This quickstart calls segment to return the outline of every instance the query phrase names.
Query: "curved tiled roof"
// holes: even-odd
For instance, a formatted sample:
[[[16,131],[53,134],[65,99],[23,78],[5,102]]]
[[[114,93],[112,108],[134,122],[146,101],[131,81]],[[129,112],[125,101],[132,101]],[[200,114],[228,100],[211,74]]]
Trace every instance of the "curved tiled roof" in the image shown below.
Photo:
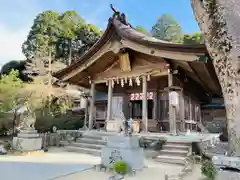
[[[114,17],[109,19],[109,22],[107,27],[104,33],[100,39],[83,55],[76,61],[74,63],[67,67],[55,73],[54,76],[61,79],[61,77],[77,68],[78,67],[88,59],[95,53],[112,37],[113,33],[117,33],[122,39],[126,39],[132,41],[151,47],[158,49],[173,51],[183,52],[198,53],[208,53],[204,44],[194,45],[190,45],[175,43],[173,43],[161,40],[155,38],[144,34],[129,26],[124,24],[119,20]]]

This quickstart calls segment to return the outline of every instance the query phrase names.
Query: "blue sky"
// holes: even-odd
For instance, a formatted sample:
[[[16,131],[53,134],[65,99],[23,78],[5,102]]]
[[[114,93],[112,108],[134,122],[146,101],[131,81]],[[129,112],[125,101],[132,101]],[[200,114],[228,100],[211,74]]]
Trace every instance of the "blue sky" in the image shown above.
[[[21,52],[21,43],[25,40],[33,20],[37,14],[45,10],[55,10],[61,13],[67,10],[75,10],[87,21],[94,24],[103,29],[106,27],[108,18],[113,14],[109,6],[111,3],[119,10],[127,15],[128,20],[133,26],[140,25],[144,26],[146,29],[150,30],[152,26],[156,21],[159,16],[163,13],[167,13],[173,15],[182,27],[184,33],[190,33],[199,31],[198,25],[194,18],[190,3],[190,0],[114,0],[0,0],[0,52],[0,66],[11,59],[23,59],[24,57]]]

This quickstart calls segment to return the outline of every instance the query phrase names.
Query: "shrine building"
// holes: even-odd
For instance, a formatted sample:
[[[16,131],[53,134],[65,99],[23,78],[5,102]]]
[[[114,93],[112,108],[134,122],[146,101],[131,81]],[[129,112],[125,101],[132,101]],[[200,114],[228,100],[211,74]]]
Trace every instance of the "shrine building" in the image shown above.
[[[113,16],[109,21],[107,28],[101,38],[82,56],[75,62],[69,66],[55,73],[54,76],[65,82],[84,87],[89,88],[91,96],[90,100],[89,121],[89,128],[92,129],[95,123],[99,122],[108,126],[123,114],[126,119],[131,118],[141,126],[134,131],[155,132],[185,132],[187,128],[191,131],[198,131],[198,124],[202,122],[201,109],[201,105],[210,102],[212,98],[221,96],[221,90],[213,65],[206,48],[204,44],[192,45],[179,44],[163,41],[138,32],[127,23],[117,16]]]

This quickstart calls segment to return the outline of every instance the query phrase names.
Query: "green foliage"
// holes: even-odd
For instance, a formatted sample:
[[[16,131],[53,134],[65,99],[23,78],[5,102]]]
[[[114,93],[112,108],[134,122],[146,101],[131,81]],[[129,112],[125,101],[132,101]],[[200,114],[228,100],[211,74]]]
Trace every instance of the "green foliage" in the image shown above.
[[[181,38],[182,40],[182,30],[178,22],[170,15],[166,14],[162,14],[162,15],[157,21],[155,25],[153,25],[152,30],[152,36],[158,39],[165,40],[165,41],[178,42]]]
[[[204,39],[202,34],[199,32],[195,32],[197,33],[189,34],[184,34],[183,36],[182,43],[187,44],[202,44],[204,43]]]
[[[19,74],[17,71],[12,70],[8,75],[1,75],[0,82],[0,114],[2,115],[8,111],[11,110],[17,106],[18,106],[21,100],[21,96],[20,92],[22,88],[23,90],[24,85],[23,81],[18,78]]]
[[[209,180],[214,180],[217,172],[216,169],[213,164],[211,160],[204,160],[202,163],[201,170],[202,174],[206,176]]]
[[[149,36],[151,36],[150,32],[144,28],[144,27],[139,25],[140,26],[136,26],[135,30],[136,28],[137,31]]]
[[[75,11],[66,11],[59,17],[60,23],[62,28],[60,33],[60,37],[67,38],[65,39],[70,39],[72,40],[76,38],[76,34],[78,29],[84,24],[85,24],[85,22],[83,18],[79,16],[77,12]]]
[[[123,174],[123,175],[127,173],[128,172],[128,168],[129,168],[127,163],[123,161],[117,161],[114,165],[114,167],[113,168],[116,173]]]
[[[73,114],[69,113],[64,113],[66,114],[61,114],[57,116],[53,116],[48,114],[43,116],[39,115],[36,120],[35,124],[35,128],[40,132],[47,132],[53,130],[51,129],[54,125],[55,126],[59,129],[65,129],[67,130],[72,129],[70,130],[82,128],[84,124],[84,114],[80,115]]]
[[[57,12],[53,11],[46,11],[42,13],[41,13],[36,17],[29,33],[27,39],[23,44],[22,46],[22,50],[27,59],[31,59],[35,57],[44,57],[48,56],[50,51],[53,55],[55,54],[55,50],[53,47],[57,41],[60,34],[61,28],[59,18],[60,15]]]
[[[24,72],[26,69],[26,61],[11,61],[9,62],[8,62],[2,66],[1,70],[1,74],[7,75],[13,70],[18,71],[19,73],[18,78],[19,78],[23,81],[30,81],[30,79]]]
[[[12,146],[10,142],[6,141],[5,141],[3,145],[4,149],[7,151],[11,150],[12,148]]]
[[[26,41],[22,44],[22,50],[27,59],[33,59],[45,57],[49,56],[51,51],[51,56],[68,64],[71,58],[85,52],[87,50],[97,41],[102,33],[96,26],[86,24],[83,18],[75,11],[67,11],[62,14],[60,14],[54,11],[44,11],[35,18],[33,26],[32,26]]]

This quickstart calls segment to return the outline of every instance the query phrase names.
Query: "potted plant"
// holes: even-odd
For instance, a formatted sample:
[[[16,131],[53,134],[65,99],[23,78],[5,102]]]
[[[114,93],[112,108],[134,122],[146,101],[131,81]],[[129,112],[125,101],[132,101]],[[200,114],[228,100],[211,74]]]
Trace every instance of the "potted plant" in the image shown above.
[[[201,171],[204,176],[205,176],[210,180],[214,180],[216,176],[217,172],[216,169],[213,164],[211,160],[205,160],[202,162]]]
[[[129,168],[127,163],[123,161],[118,161],[114,164],[113,168],[115,172],[121,175],[124,175],[128,173]]]

